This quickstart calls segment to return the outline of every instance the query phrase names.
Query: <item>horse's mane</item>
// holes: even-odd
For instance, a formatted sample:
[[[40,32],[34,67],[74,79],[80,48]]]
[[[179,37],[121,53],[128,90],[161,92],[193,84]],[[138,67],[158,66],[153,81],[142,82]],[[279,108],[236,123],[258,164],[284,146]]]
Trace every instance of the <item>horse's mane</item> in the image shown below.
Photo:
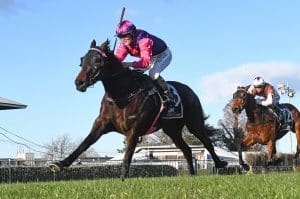
[[[122,66],[122,62],[116,57],[114,51],[113,52],[110,48],[110,42],[108,39],[99,46],[95,46],[95,47],[104,52],[109,63],[110,63],[114,66],[120,67],[121,73],[117,73],[119,74],[123,74],[121,75],[131,77],[129,78],[135,82],[132,85],[133,90],[137,90],[141,88],[144,89],[148,89],[153,87],[153,83],[151,79],[148,75],[142,73],[136,70],[132,70],[131,68],[125,68]]]
[[[247,92],[250,86],[251,85],[246,85],[248,86],[239,86],[237,87],[237,91],[239,91],[239,90]]]

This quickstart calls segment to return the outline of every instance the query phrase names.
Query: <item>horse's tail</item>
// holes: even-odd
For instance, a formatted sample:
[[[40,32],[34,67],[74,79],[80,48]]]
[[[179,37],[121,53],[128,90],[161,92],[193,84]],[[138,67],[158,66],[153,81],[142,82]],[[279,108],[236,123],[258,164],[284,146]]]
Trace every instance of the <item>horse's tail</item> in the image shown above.
[[[212,126],[208,124],[204,124],[204,127],[206,132],[209,137],[213,135],[217,130],[218,129],[216,129]],[[204,116],[204,121],[206,121],[209,117],[210,116]]]

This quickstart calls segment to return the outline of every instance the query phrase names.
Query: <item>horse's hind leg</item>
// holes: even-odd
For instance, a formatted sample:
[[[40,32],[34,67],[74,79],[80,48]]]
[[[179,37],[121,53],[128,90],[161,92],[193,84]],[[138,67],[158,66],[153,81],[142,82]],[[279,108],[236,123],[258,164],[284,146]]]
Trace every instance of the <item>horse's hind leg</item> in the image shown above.
[[[182,128],[178,128],[177,130],[171,130],[163,129],[166,134],[170,137],[176,146],[177,147],[182,151],[185,158],[187,162],[189,171],[191,175],[195,175],[195,171],[193,166],[192,157],[192,153],[191,149],[187,144],[182,137],[182,136],[181,132]]]
[[[217,154],[215,153],[213,144],[207,134],[207,130],[204,125],[204,122],[199,124],[199,121],[190,121],[186,123],[186,125],[189,131],[194,135],[203,143],[204,147],[208,150],[212,157],[215,163],[216,168],[223,168],[229,164],[225,161],[221,161]],[[197,118],[196,116],[195,118]]]
[[[299,160],[300,156],[299,158],[300,150],[300,116],[297,121],[296,119],[295,126],[295,131],[297,143],[296,150],[296,154],[295,152],[294,159],[295,165],[299,164]]]

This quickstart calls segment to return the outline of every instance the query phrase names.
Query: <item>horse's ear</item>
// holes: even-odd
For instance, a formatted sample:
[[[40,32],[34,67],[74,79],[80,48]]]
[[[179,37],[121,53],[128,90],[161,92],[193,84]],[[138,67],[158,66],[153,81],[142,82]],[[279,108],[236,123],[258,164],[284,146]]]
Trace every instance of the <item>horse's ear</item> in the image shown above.
[[[101,44],[100,49],[104,51],[105,52],[109,52],[110,50],[109,46],[110,42],[108,39],[103,43]]]
[[[237,86],[237,89],[240,90],[244,89],[245,90],[246,89],[247,91],[247,87],[243,86]]]
[[[96,42],[97,41],[93,40],[90,45],[90,48],[92,48],[96,47]]]

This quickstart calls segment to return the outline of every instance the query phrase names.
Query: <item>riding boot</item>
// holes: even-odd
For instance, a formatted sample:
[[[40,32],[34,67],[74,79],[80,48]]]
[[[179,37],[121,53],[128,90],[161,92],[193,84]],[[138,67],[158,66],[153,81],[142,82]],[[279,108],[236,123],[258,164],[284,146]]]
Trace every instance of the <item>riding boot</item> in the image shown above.
[[[163,103],[167,105],[174,105],[174,100],[173,96],[170,91],[167,85],[167,84],[164,79],[160,76],[155,80],[154,81],[157,86],[158,86],[158,90],[163,99]]]
[[[276,118],[279,123],[281,123],[281,119],[279,109],[276,105],[269,107],[270,112],[274,113],[272,114],[275,115]]]

